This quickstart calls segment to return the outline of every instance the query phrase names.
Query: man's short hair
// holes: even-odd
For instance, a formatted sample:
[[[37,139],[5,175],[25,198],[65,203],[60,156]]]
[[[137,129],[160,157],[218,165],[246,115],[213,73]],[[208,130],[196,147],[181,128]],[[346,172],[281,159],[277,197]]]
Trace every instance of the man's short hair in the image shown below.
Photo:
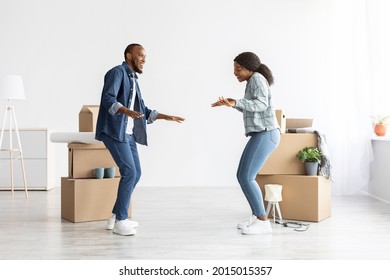
[[[131,53],[134,48],[137,47],[142,47],[142,45],[135,43],[131,43],[133,44],[128,45],[125,50],[124,53],[124,57],[126,61],[126,55],[127,53]]]

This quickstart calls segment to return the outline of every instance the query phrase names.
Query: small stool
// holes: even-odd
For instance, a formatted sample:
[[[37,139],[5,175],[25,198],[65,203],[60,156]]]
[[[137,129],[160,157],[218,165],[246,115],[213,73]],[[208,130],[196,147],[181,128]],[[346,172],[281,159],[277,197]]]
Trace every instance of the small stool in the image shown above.
[[[279,218],[281,224],[283,222],[281,212],[278,201],[282,201],[282,185],[274,184],[266,184],[265,187],[265,200],[269,202],[268,203],[266,211],[267,217],[268,217],[272,205],[273,213],[273,221],[275,224],[275,208],[276,208]]]

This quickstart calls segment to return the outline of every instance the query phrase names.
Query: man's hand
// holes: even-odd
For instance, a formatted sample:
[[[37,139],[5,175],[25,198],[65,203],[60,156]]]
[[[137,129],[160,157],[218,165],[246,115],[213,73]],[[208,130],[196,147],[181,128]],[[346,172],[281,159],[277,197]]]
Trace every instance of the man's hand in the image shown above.
[[[143,117],[144,115],[137,111],[133,111],[123,106],[120,108],[119,108],[118,112],[124,114],[133,119],[135,119]]]
[[[159,113],[157,117],[157,119],[163,119],[169,121],[175,121],[179,123],[183,122],[185,119],[181,117],[175,116],[167,115],[160,113]]]
[[[185,119],[181,117],[175,116],[167,116],[167,119],[165,120],[174,121],[175,121],[179,123],[183,122]]]
[[[232,107],[236,105],[236,101],[234,99],[230,98],[225,98],[222,96],[220,97],[219,97],[218,101],[211,104],[212,108],[213,107],[223,106]]]
[[[137,111],[133,111],[128,109],[127,111],[126,109],[126,115],[132,118],[133,119],[141,118],[145,115]]]

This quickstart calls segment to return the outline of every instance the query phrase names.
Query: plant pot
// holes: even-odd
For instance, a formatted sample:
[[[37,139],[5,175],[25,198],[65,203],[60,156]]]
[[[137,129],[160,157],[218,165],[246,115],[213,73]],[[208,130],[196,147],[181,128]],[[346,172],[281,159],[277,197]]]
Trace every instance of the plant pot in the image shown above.
[[[385,136],[386,132],[386,125],[382,124],[376,124],[374,128],[374,131],[377,136]]]
[[[318,162],[305,162],[306,172],[307,175],[314,176],[318,174]]]

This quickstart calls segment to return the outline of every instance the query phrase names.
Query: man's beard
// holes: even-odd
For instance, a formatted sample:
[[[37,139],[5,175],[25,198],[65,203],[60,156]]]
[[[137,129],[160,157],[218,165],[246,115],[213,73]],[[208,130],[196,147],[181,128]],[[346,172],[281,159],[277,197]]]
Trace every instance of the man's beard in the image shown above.
[[[139,69],[135,63],[134,59],[132,59],[132,63],[136,73],[142,74],[142,70]]]

